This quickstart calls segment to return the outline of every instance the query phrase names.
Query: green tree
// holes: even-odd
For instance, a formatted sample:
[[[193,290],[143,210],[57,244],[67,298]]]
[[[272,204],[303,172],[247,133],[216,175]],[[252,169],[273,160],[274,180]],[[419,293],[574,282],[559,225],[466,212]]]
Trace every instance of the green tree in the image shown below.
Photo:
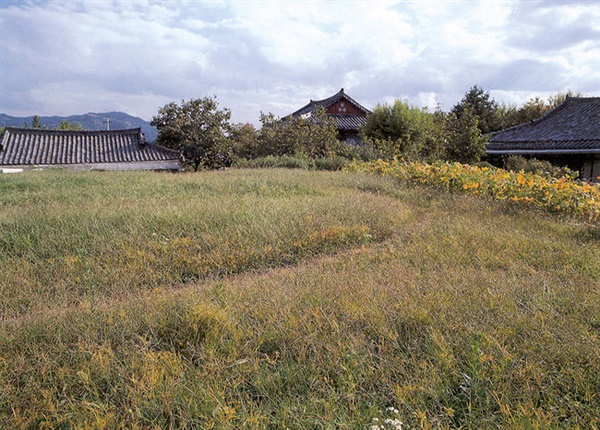
[[[392,106],[378,104],[367,117],[367,122],[361,131],[364,141],[385,159],[390,159],[394,157],[404,157],[410,159],[434,159],[439,157],[442,148],[441,141],[441,128],[439,120],[440,112],[432,114],[425,109],[419,109],[397,99]]]
[[[462,111],[460,117],[453,113],[449,113],[445,122],[445,145],[446,159],[450,161],[455,161],[468,164],[478,162],[485,153],[487,140],[482,134],[478,126],[478,116],[473,113],[469,108]]]
[[[296,152],[296,144],[295,140],[291,138],[287,127],[290,125],[290,121],[285,122],[271,113],[266,114],[261,112],[260,117],[261,127],[259,135],[259,144],[256,156],[261,157],[271,155],[275,156],[292,155]]]
[[[38,115],[34,115],[32,119],[31,125],[25,124],[24,123],[24,128],[43,129],[47,129],[48,127],[47,125],[43,125],[41,121],[41,119]]]
[[[551,105],[538,97],[532,98],[516,111],[515,116],[513,121],[514,125],[526,123],[534,120],[539,118],[545,114],[552,109]]]
[[[196,172],[200,167],[213,168],[225,167],[231,164],[232,153],[231,140],[227,138],[227,134],[230,129],[229,121],[231,114],[228,109],[218,109],[218,103],[216,97],[210,98],[182,100],[181,105],[172,102],[159,109],[158,115],[153,117],[151,124],[158,129],[158,143],[166,147],[180,151],[186,162],[192,165]]]
[[[59,125],[54,129],[59,130],[67,130],[80,131],[84,130],[83,126],[80,124],[76,122],[74,123],[70,123],[63,119]]]
[[[537,97],[532,97],[522,107],[500,105],[498,111],[502,125],[502,129],[504,129],[521,124],[528,123],[541,117],[564,102],[569,97],[582,97],[582,93],[577,93],[570,90],[564,93],[560,92],[550,96],[547,100]]]
[[[41,120],[39,116],[35,115],[32,120],[32,125],[31,123],[32,128],[37,129],[42,129],[43,125],[42,126]]]
[[[461,101],[452,108],[451,113],[453,113],[459,120],[465,111],[467,115],[474,115],[478,117],[478,127],[484,135],[502,129],[503,125],[498,110],[498,105],[496,101],[491,98],[489,92],[485,91],[481,88],[475,85],[465,94]]]
[[[239,159],[252,159],[260,156],[259,137],[259,133],[252,124],[236,124],[231,127],[229,137],[232,143],[232,150],[235,157]]]
[[[336,155],[344,144],[338,140],[337,126],[334,119],[328,116],[324,108],[318,105],[313,111],[309,117],[305,119],[298,119],[293,123],[293,127],[301,140],[299,140],[301,151],[305,152],[310,158],[322,158]]]
[[[532,98],[522,106],[518,107],[514,104],[509,105],[499,104],[497,111],[497,113],[500,119],[501,129],[506,129],[521,124],[529,122],[540,117],[549,111],[550,109],[549,105],[542,99],[538,97]]]
[[[569,97],[583,97],[583,94],[580,92],[576,92],[570,89],[565,92],[559,92],[553,95],[548,98],[548,102],[550,109],[552,109],[563,103]]]
[[[260,118],[262,125],[259,138],[260,156],[273,155],[277,156],[301,154],[310,158],[321,158],[336,155],[344,144],[337,139],[337,131],[335,121],[328,116],[322,107],[317,107],[308,118],[298,118],[288,117],[282,120],[271,114],[261,114]]]

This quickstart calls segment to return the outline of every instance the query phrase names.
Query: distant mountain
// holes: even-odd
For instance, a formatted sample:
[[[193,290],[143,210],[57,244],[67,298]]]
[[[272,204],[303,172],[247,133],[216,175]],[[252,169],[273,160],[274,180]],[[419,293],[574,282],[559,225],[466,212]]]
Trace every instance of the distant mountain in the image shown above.
[[[111,130],[136,128],[140,127],[148,142],[154,142],[157,137],[157,129],[148,122],[140,118],[131,116],[122,112],[109,112],[105,113],[90,113],[79,115],[65,116],[40,116],[41,123],[51,129],[56,128],[64,120],[70,123],[79,123],[86,130],[106,130],[108,121]],[[21,127],[25,125],[31,126],[33,116],[25,117],[14,117],[0,113],[0,126]]]

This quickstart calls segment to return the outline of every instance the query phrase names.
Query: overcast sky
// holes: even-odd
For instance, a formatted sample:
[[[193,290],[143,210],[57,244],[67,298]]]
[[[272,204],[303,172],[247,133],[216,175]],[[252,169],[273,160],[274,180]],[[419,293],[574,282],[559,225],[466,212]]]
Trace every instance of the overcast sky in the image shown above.
[[[451,109],[474,84],[484,88],[498,101],[521,104],[533,96],[544,97],[569,89],[591,96],[600,96],[600,0],[442,1],[429,0],[409,1],[216,1],[88,0],[84,1],[2,0],[0,7],[0,112],[15,116],[80,114],[90,112],[120,111],[149,120],[168,102],[216,95],[220,106],[232,110],[232,122],[258,123],[260,111],[284,117],[310,101],[329,97],[343,87],[346,93],[371,110],[377,103],[392,103],[397,97],[419,107]]]

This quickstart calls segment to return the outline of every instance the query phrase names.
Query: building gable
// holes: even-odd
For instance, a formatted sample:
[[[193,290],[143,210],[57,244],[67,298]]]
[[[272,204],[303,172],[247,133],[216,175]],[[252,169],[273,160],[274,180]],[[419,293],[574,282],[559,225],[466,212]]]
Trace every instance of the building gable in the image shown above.
[[[341,138],[349,143],[358,144],[362,141],[359,136],[360,129],[366,124],[366,116],[370,111],[346,94],[343,88],[337,94],[325,99],[316,101],[312,100],[306,105],[291,114],[292,118],[301,118],[306,119],[310,117],[315,109],[320,106],[324,108],[327,115],[335,120],[336,126]]]
[[[367,114],[363,110],[356,106],[352,103],[345,97],[330,106],[326,109],[326,113],[330,114],[341,115],[359,115],[364,116]]]

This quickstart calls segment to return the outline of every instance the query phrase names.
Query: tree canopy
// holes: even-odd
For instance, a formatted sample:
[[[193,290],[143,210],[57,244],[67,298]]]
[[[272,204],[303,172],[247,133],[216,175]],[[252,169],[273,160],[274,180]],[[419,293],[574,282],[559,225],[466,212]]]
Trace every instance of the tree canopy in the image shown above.
[[[42,124],[41,119],[38,115],[34,115],[32,118],[31,124],[24,123],[23,128],[42,129],[47,130],[49,126]]]
[[[151,125],[156,126],[158,130],[158,143],[166,147],[180,151],[185,161],[193,166],[194,170],[198,170],[200,167],[213,168],[227,167],[231,162],[232,151],[231,142],[226,136],[231,127],[229,123],[231,112],[227,109],[219,109],[216,97],[198,99],[182,100],[180,105],[174,102],[169,103],[160,109],[158,115],[153,117]]]
[[[462,163],[470,164],[479,162],[486,152],[486,147],[487,139],[482,133],[478,125],[479,119],[477,115],[470,109],[464,109],[459,116],[452,112],[447,115],[445,122],[445,158],[450,161],[456,161]]]
[[[232,143],[232,148],[234,156],[238,159],[251,159],[260,156],[259,133],[252,124],[247,123],[245,124],[236,124],[232,126],[229,135],[229,137]]]
[[[520,107],[513,105],[508,105],[503,104],[499,105],[498,110],[502,125],[502,129],[533,121],[541,117],[564,102],[569,97],[582,97],[582,93],[574,92],[570,90],[566,92],[559,92],[550,96],[545,100],[539,97],[533,97]]]
[[[54,129],[59,130],[67,130],[80,131],[84,130],[83,126],[79,123],[75,122],[76,123],[70,123],[63,119],[59,125]]]
[[[261,114],[260,120],[262,124],[259,138],[260,146],[259,156],[272,155],[292,155],[300,153],[310,158],[320,158],[335,154],[341,144],[337,138],[337,130],[334,120],[328,116],[323,108],[318,106],[308,118],[297,118],[289,117],[280,119],[271,114]]]
[[[490,93],[475,85],[465,94],[460,102],[453,107],[450,113],[455,115],[459,120],[466,111],[471,111],[466,115],[475,115],[478,119],[478,127],[482,134],[486,134],[503,129],[498,110],[498,104],[490,95]]]
[[[390,159],[394,157],[403,157],[411,159],[425,159],[436,158],[440,156],[442,139],[440,134],[441,130],[436,115],[430,113],[425,109],[420,109],[400,100],[396,100],[393,105],[381,104],[377,105],[367,117],[367,121],[362,130],[362,135],[368,145],[374,149],[379,155],[386,159]]]

